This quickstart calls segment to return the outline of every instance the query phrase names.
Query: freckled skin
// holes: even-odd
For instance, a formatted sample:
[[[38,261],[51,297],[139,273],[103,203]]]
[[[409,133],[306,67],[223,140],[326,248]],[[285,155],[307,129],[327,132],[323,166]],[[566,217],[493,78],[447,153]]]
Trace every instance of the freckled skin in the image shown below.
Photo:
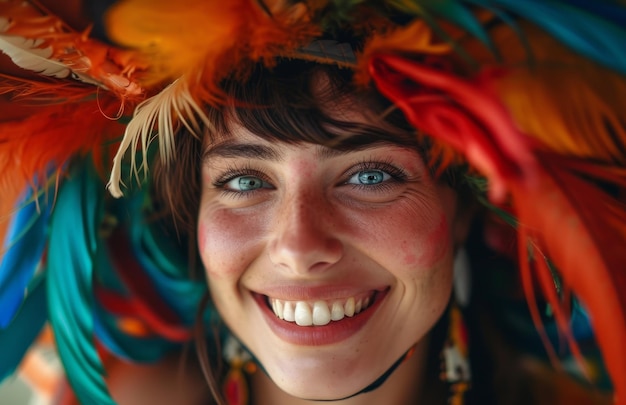
[[[453,248],[456,222],[456,197],[453,191],[429,178],[417,152],[393,146],[381,146],[324,160],[315,159],[315,145],[271,144],[250,134],[237,133],[236,141],[269,144],[284,157],[279,161],[216,159],[205,165],[203,179],[219,177],[226,167],[252,165],[270,186],[247,196],[233,195],[204,182],[199,217],[198,240],[201,257],[206,270],[213,300],[228,326],[258,358],[270,376],[281,389],[297,397],[324,399],[338,398],[355,393],[376,379],[412,346],[426,335],[443,312],[449,300],[452,281]],[[361,291],[381,288],[389,291],[372,317],[358,333],[343,341],[328,346],[302,346],[284,342],[271,331],[251,293],[277,286],[327,286],[340,285]],[[408,181],[390,183],[379,191],[346,185],[352,169],[368,159],[393,163],[408,173]]]
[[[428,237],[428,241],[423,246],[424,250],[423,254],[415,264],[425,264],[435,262],[439,260],[446,255],[450,245],[450,231],[448,222],[444,214],[439,219],[439,225],[434,229],[432,231]]]

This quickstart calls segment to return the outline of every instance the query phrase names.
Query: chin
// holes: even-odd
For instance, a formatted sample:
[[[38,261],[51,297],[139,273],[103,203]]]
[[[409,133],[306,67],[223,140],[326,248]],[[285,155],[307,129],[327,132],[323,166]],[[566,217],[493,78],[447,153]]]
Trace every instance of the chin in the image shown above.
[[[384,369],[379,367],[380,362],[365,364],[361,361],[356,361],[348,359],[341,359],[333,361],[325,361],[318,358],[307,361],[302,359],[292,360],[287,367],[276,364],[266,366],[267,373],[277,387],[286,393],[294,397],[311,400],[337,400],[352,396],[366,388],[387,371],[394,363],[395,359],[391,359]]]
[[[308,379],[301,383],[293,383],[289,380],[283,381],[281,385],[275,382],[279,389],[294,397],[307,400],[316,400],[323,401],[340,400],[352,396],[361,391],[369,385],[372,381],[358,383],[350,381],[347,385],[338,378],[328,382],[317,381],[313,379]],[[310,381],[316,381],[314,385],[310,384]]]

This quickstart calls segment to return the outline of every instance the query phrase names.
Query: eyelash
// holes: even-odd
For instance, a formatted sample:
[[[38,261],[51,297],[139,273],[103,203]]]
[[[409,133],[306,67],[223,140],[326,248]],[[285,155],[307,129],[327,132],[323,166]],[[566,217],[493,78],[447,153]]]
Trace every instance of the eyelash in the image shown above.
[[[395,167],[391,161],[380,161],[364,160],[354,166],[343,176],[349,179],[341,183],[344,185],[358,189],[376,192],[377,191],[384,191],[393,185],[389,183],[401,183],[408,180],[408,176],[406,172],[396,166]],[[346,182],[353,176],[362,171],[378,170],[385,172],[390,175],[390,179],[381,183],[369,185],[361,184],[353,184]]]
[[[268,177],[261,171],[246,165],[247,166],[238,167],[234,166],[227,168],[221,176],[217,180],[212,183],[214,187],[220,189],[221,192],[240,197],[249,196],[261,190],[262,189],[258,189],[247,191],[232,190],[225,187],[225,185],[237,177],[248,176],[253,176],[258,178],[265,182],[269,182]]]
[[[409,177],[405,171],[395,166],[389,161],[378,161],[364,160],[353,166],[341,176],[345,179],[339,185],[349,186],[360,190],[364,190],[372,192],[384,191],[393,185],[389,183],[401,183],[407,181]],[[213,187],[218,188],[221,192],[240,197],[249,197],[264,189],[257,189],[245,191],[232,190],[224,187],[231,181],[238,177],[247,176],[253,176],[258,178],[265,182],[270,182],[268,177],[261,171],[247,165],[240,167],[234,166],[228,167],[220,177],[212,183]],[[354,184],[348,183],[349,179],[361,171],[378,170],[386,172],[391,178],[388,180],[378,184],[367,185],[363,184]]]

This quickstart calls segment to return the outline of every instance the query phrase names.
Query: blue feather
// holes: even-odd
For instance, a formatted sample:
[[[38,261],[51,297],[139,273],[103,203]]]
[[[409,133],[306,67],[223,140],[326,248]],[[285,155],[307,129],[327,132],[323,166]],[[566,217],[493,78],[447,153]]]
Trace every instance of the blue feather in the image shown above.
[[[605,66],[626,75],[626,55],[624,48],[626,41],[626,30],[623,23],[626,19],[626,8],[600,0],[592,2],[579,0],[562,1],[550,0],[466,0],[471,3],[489,8],[500,7],[509,12],[524,18],[538,25],[554,36],[558,40],[575,51]],[[609,15],[613,15],[609,20],[605,19]]]
[[[27,296],[23,304],[11,324],[5,329],[0,331],[0,348],[2,348],[2,357],[0,363],[0,381],[12,374],[29,347],[40,332],[47,318],[46,294],[45,279],[42,275],[34,279],[29,287]]]
[[[70,177],[60,188],[51,222],[47,275],[48,279],[47,288],[50,321],[52,325],[60,357],[70,383],[81,403],[109,405],[114,405],[103,377],[104,369],[93,341],[94,326],[92,285],[94,268],[94,258],[99,247],[98,230],[104,197],[104,186],[90,165],[74,167]]]
[[[8,230],[6,241],[3,247],[5,251],[4,257],[0,265],[0,330],[8,327],[23,301],[25,296],[26,287],[33,277],[42,257],[46,242],[46,231],[50,214],[50,204],[41,197],[42,189],[35,196],[29,188],[21,203],[22,207],[13,218]]]
[[[626,10],[623,4],[618,4],[614,1],[592,0],[566,0],[571,5],[583,9],[590,13],[607,20],[618,26],[622,27],[626,27]]]

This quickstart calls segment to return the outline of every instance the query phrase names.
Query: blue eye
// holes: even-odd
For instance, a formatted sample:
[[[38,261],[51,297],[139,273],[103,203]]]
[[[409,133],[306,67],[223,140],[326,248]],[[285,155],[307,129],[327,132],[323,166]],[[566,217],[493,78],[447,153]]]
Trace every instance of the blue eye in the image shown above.
[[[376,185],[382,183],[391,179],[391,175],[384,171],[380,170],[367,170],[363,171],[360,171],[351,176],[347,182],[348,184],[367,185]]]
[[[268,183],[257,177],[248,175],[246,176],[239,176],[232,179],[228,181],[225,185],[227,189],[235,191],[243,191],[241,192],[257,190],[264,187],[267,188],[271,186]]]

